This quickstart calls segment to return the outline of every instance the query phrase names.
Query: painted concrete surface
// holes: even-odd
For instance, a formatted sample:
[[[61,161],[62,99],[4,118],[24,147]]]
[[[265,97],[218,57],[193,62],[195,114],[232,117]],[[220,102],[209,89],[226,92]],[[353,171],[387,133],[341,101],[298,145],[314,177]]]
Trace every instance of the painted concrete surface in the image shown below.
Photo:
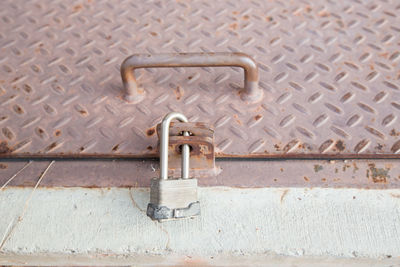
[[[0,263],[17,264],[9,260],[20,261],[27,264],[34,263],[34,258],[51,255],[58,259],[106,259],[117,257],[137,263],[169,264],[179,262],[213,264],[229,259],[274,259],[283,256],[296,259],[300,262],[308,258],[360,259],[369,259],[400,264],[400,189],[376,190],[317,188],[275,188],[243,189],[223,187],[199,188],[199,195],[202,207],[202,216],[198,218],[160,223],[151,221],[145,213],[149,197],[148,189],[132,188],[89,189],[85,188],[39,188],[31,195],[33,188],[20,188],[10,187],[0,192],[0,237],[2,241]],[[244,264],[240,260],[233,263]]]

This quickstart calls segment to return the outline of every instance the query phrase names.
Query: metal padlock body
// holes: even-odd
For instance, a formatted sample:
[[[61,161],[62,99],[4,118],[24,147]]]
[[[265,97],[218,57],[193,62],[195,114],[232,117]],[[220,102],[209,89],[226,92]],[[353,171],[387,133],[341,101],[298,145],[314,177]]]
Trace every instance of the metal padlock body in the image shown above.
[[[150,202],[147,209],[147,215],[154,220],[160,220],[158,221],[182,218],[192,217],[200,215],[200,204],[197,197],[197,179],[192,178],[190,179],[169,179],[165,180],[163,179],[153,178],[151,181],[151,187]]]
[[[188,144],[182,144],[182,158],[181,177],[176,179],[168,177],[168,154],[169,132],[170,123],[172,119],[177,119],[183,122],[187,122],[187,118],[180,113],[172,112],[165,116],[161,124],[160,153],[160,177],[151,179],[150,196],[150,202],[147,208],[147,214],[151,219],[160,221],[183,218],[188,218],[200,215],[200,204],[197,197],[197,179],[191,178],[189,176],[189,164],[190,148]],[[183,131],[183,136],[188,136],[190,132]]]

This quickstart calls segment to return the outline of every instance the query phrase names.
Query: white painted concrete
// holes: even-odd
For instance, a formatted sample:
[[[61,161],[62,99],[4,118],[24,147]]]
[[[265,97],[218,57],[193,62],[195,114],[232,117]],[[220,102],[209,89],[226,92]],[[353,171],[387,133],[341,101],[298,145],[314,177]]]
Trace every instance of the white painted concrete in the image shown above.
[[[0,239],[12,231],[1,250],[0,264],[8,263],[13,264],[10,259],[36,264],[34,258],[52,254],[56,259],[107,259],[111,257],[121,257],[137,263],[146,263],[160,264],[160,259],[170,259],[162,263],[190,262],[193,258],[203,263],[217,263],[227,259],[244,259],[255,260],[264,258],[275,259],[277,255],[294,257],[300,262],[298,255],[301,259],[316,258],[386,259],[386,263],[400,262],[400,189],[377,190],[315,188],[276,188],[244,189],[221,187],[199,188],[199,194],[202,207],[202,216],[196,219],[164,222],[160,223],[151,221],[145,214],[150,192],[146,189],[126,189],[122,188],[100,189],[68,188],[39,188],[35,191],[22,220],[17,221],[33,188],[7,188],[0,193]],[[240,260],[233,261],[240,264]]]

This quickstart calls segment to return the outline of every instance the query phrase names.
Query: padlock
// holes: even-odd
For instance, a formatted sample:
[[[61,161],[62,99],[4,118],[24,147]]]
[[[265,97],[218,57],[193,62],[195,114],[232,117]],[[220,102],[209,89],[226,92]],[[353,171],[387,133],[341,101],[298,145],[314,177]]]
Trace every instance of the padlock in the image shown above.
[[[194,217],[200,215],[200,205],[197,194],[197,179],[193,178],[189,178],[189,164],[190,148],[188,144],[182,144],[181,177],[179,178],[174,178],[168,177],[168,158],[169,130],[170,124],[173,119],[177,119],[182,122],[188,122],[187,118],[182,114],[176,112],[172,112],[165,116],[161,124],[160,153],[160,177],[151,179],[150,196],[150,202],[147,208],[147,215],[154,220],[162,221],[165,220]],[[189,132],[183,132],[183,136],[188,136]]]

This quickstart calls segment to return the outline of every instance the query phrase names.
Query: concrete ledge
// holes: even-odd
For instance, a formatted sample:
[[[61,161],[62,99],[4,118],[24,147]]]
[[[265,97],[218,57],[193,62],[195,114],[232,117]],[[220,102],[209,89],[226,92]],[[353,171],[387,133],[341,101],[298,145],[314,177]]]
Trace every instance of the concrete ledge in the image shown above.
[[[399,259],[380,259],[358,258],[317,257],[273,255],[255,255],[247,256],[219,255],[208,258],[177,255],[138,255],[86,254],[80,255],[52,254],[46,253],[42,255],[28,255],[14,254],[0,255],[0,264],[19,266],[23,265],[34,266],[127,266],[131,265],[136,266],[253,266],[274,267],[278,266],[282,267],[286,266],[295,267],[336,267],[341,266],[362,267],[366,266],[371,267],[391,267],[398,266]]]
[[[139,188],[133,189],[122,188],[100,189],[72,188],[37,188],[28,204],[27,201],[34,188],[21,188],[9,187],[0,193],[0,239],[8,236],[1,249],[0,264],[39,264],[37,260],[47,256],[50,261],[47,265],[63,264],[72,260],[85,265],[89,259],[102,264],[120,264],[112,259],[125,259],[131,264],[172,264],[196,262],[219,265],[231,259],[254,260],[256,265],[258,259],[289,260],[293,256],[296,260],[328,259],[343,260],[372,263],[400,263],[400,189],[377,190],[314,188],[273,188],[243,189],[223,187],[200,188],[199,193],[202,209],[202,217],[189,220],[183,220],[160,223],[151,221],[145,214],[149,196],[148,189]],[[238,260],[233,261],[239,265],[247,264]],[[26,209],[22,219],[17,220]]]

